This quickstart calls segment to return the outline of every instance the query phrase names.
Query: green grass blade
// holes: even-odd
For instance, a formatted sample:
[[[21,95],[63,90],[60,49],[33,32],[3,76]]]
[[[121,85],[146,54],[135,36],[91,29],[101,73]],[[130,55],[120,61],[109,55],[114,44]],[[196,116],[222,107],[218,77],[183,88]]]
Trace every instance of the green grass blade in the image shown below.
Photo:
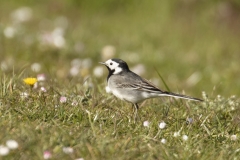
[[[172,91],[170,89],[161,75],[158,71],[156,67],[154,67],[155,70],[163,83],[169,93],[170,92]]]

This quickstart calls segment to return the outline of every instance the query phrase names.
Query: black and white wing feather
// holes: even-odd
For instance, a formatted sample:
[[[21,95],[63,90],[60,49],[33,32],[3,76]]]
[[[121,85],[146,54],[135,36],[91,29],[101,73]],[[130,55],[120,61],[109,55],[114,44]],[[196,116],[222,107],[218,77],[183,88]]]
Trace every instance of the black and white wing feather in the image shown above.
[[[166,91],[163,91],[149,81],[145,79],[142,78],[136,74],[132,72],[131,72],[127,75],[129,76],[124,76],[124,78],[125,79],[120,81],[116,80],[115,82],[117,86],[115,87],[119,88],[123,88],[127,89],[138,90],[143,92],[147,92],[157,94],[160,96],[168,96],[177,98],[181,98],[190,100],[199,101],[203,101],[203,100],[196,98],[191,97],[189,96],[178,94]],[[123,79],[123,76],[121,76],[122,77]]]

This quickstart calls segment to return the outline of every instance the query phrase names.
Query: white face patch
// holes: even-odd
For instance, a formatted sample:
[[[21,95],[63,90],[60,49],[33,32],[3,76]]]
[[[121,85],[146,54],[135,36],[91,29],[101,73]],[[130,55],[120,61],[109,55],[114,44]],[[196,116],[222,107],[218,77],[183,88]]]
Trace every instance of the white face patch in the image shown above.
[[[115,70],[113,74],[117,74],[121,72],[122,70],[122,68],[118,67],[116,68],[115,69]]]
[[[111,70],[115,70],[113,74],[117,74],[121,72],[122,70],[122,68],[117,66],[119,66],[119,63],[116,62],[110,59],[111,60],[107,60],[105,63],[110,69]]]

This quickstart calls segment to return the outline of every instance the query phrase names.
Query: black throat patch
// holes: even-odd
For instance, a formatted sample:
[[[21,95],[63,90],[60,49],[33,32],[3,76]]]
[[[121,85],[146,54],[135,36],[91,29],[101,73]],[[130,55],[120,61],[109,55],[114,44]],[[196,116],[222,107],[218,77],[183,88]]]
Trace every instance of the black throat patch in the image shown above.
[[[109,72],[108,74],[107,81],[109,80],[110,76],[112,76],[115,71],[116,70],[111,70],[111,69],[107,67],[107,68]]]

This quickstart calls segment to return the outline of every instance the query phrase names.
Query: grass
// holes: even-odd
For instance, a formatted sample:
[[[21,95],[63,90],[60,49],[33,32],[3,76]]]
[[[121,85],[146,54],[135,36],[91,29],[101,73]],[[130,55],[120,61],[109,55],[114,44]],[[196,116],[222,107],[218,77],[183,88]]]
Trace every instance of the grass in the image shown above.
[[[18,142],[19,147],[5,156],[0,156],[0,159],[44,159],[44,152],[50,152],[52,159],[146,159],[215,159],[219,160],[230,159],[238,159],[240,153],[239,144],[239,116],[240,112],[239,101],[239,89],[240,84],[238,71],[239,65],[239,30],[240,22],[239,3],[233,0],[228,2],[168,1],[152,1],[152,3],[135,1],[130,2],[106,0],[92,3],[85,1],[61,1],[36,2],[26,1],[6,1],[0,2],[0,17],[1,21],[0,30],[0,114],[1,120],[0,145],[5,145],[7,140],[12,139]],[[105,92],[107,70],[103,68],[104,74],[95,75],[95,70],[102,71],[97,62],[105,60],[106,56],[101,49],[108,45],[113,46],[116,50],[113,56],[126,60],[132,69],[139,63],[145,67],[144,77],[159,82],[158,86],[163,89],[181,93],[204,99],[202,103],[167,98],[151,99],[142,103],[139,110],[137,123],[133,123],[133,113],[131,104],[119,100]],[[24,22],[16,23],[12,17],[15,10],[22,6],[28,6],[31,10],[31,18]],[[24,84],[23,79],[27,77],[36,77],[44,75],[47,80],[41,81],[34,87]],[[53,32],[56,27],[55,33],[64,39],[65,45],[56,46],[50,39],[39,40],[43,37],[51,37]],[[12,27],[15,31],[12,37],[6,36],[7,27]],[[168,124],[162,129],[158,128],[161,122]],[[148,128],[143,125],[146,121],[150,122]],[[183,137],[187,135],[188,139],[184,141]],[[73,74],[77,69],[77,75]],[[42,68],[37,69],[38,65]]]
[[[75,159],[81,157],[85,159],[111,159],[114,157],[117,159],[204,159],[233,159],[239,157],[239,140],[231,140],[231,135],[239,135],[239,105],[234,97],[226,99],[219,97],[213,100],[206,98],[204,103],[194,103],[186,101],[169,101],[169,99],[157,99],[151,100],[144,104],[140,109],[138,122],[134,123],[130,105],[122,102],[106,95],[103,91],[96,91],[85,89],[82,85],[80,95],[69,86],[62,88],[54,86],[45,93],[40,92],[38,89],[30,89],[28,85],[21,88],[29,93],[29,97],[20,97],[21,89],[17,89],[17,80],[9,79],[2,80],[3,87],[1,93],[1,126],[5,130],[1,132],[2,142],[13,138],[19,142],[19,148],[7,156],[10,159],[42,159],[44,150],[51,151],[53,159]],[[73,153],[67,154],[62,151],[63,148],[68,146],[74,149]],[[67,96],[67,101],[63,103],[58,102],[63,91]],[[167,124],[166,128],[161,129],[157,126],[163,121]],[[149,127],[144,127],[142,123],[146,120],[150,122]],[[182,139],[182,135],[188,135],[188,141]],[[179,136],[174,138],[174,132],[179,132]],[[163,138],[167,141],[165,144],[160,143]],[[187,123],[189,118],[193,118],[193,122]],[[72,105],[73,101],[77,102],[77,105]]]

